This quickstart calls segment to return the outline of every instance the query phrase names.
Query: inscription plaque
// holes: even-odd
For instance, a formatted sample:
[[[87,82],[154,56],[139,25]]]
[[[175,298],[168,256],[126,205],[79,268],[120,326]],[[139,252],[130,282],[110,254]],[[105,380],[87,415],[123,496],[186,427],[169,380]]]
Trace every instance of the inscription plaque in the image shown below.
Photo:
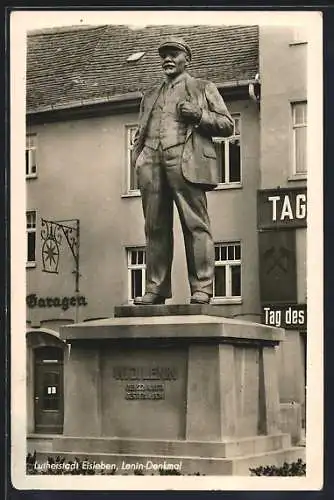
[[[159,383],[145,382],[149,381],[159,380],[164,381],[175,381],[178,377],[176,368],[165,366],[135,366],[115,366],[113,369],[113,378],[120,381],[141,381],[137,383],[127,383],[125,386],[125,393],[124,398],[127,400],[165,400],[165,383]]]
[[[125,388],[125,399],[130,400],[165,400],[165,388],[164,384],[145,384],[141,383],[139,384],[127,384]]]
[[[177,372],[175,368],[168,367],[164,366],[163,367],[157,366],[152,367],[142,366],[116,366],[113,370],[113,375],[115,379],[120,380],[177,380]]]

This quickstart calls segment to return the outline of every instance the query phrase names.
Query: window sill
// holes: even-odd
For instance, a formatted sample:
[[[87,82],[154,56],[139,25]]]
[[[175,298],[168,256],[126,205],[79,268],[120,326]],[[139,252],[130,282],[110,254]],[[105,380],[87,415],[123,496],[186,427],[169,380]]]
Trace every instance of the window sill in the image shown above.
[[[130,191],[121,195],[121,198],[125,198],[140,197],[141,195],[140,191],[138,190],[132,190],[134,191]]]
[[[243,184],[241,183],[231,183],[227,184],[218,184],[216,188],[212,191],[228,190],[233,189],[241,189],[243,188]]]
[[[36,262],[26,262],[26,268],[35,268],[36,266]]]
[[[234,297],[226,298],[220,297],[222,298],[217,297],[213,297],[211,300],[211,304],[213,305],[217,304],[218,305],[223,305],[238,304],[242,304],[242,298],[240,297]]]
[[[38,177],[37,174],[29,174],[24,177],[28,180],[29,179],[36,179]]]
[[[288,177],[288,181],[303,181],[307,180],[307,175],[306,173],[304,174],[294,174]]]
[[[289,43],[289,46],[304,45],[305,45],[309,42],[301,40],[299,41],[294,41]]]
[[[224,297],[219,298],[215,298],[213,297],[210,302],[211,305],[223,305],[238,304],[242,304],[243,302],[242,298],[240,297],[236,297],[222,298]],[[128,299],[128,301],[126,305],[134,305],[134,299]]]

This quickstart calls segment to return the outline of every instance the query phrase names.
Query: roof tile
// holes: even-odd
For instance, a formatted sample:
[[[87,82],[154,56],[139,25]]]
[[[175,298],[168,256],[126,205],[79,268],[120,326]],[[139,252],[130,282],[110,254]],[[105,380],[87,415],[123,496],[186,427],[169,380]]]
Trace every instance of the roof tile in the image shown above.
[[[27,59],[27,112],[34,112],[42,108],[71,107],[77,102],[114,97],[137,91],[143,91],[161,77],[160,61],[157,50],[158,40],[171,35],[183,37],[191,47],[193,56],[189,70],[193,76],[210,80],[218,84],[253,79],[258,71],[258,26],[151,26],[134,30],[124,25],[104,25],[91,27],[53,30],[32,33],[28,36]],[[143,57],[133,62],[126,61],[129,56],[140,51],[146,52]]]

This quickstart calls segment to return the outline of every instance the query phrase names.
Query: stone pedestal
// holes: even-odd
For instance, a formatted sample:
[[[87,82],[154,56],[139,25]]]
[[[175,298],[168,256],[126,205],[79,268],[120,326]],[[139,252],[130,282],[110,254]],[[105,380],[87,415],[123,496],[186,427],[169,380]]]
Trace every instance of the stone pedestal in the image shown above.
[[[58,453],[85,453],[95,457],[108,453],[114,462],[123,458],[138,460],[138,456],[161,459],[167,456],[171,460],[183,459],[188,465],[183,473],[199,472],[221,474],[246,473],[247,467],[259,460],[263,466],[270,455],[286,461],[291,438],[279,431],[279,400],[275,348],[285,335],[283,330],[249,322],[223,318],[214,306],[207,305],[169,306],[157,306],[117,307],[114,318],[83,323],[62,327],[60,335],[71,345],[65,367],[64,437],[53,440],[51,448]]]

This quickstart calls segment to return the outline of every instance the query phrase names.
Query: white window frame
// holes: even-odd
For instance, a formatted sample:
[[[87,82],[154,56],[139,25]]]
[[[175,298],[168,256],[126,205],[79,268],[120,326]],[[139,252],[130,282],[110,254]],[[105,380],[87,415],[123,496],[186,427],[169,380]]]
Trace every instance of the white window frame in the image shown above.
[[[132,189],[130,185],[131,175],[131,170],[134,168],[131,164],[131,152],[133,145],[131,145],[131,134],[138,128],[138,124],[128,124],[125,126],[126,138],[126,194],[128,196],[140,196],[140,191],[138,188]]]
[[[291,102],[292,122],[292,174],[294,178],[307,178],[307,117],[305,122],[297,123],[295,118],[296,112],[296,106],[302,104],[306,104],[306,118],[307,116],[307,100],[302,100],[304,101],[299,101]],[[306,166],[306,170],[302,172],[297,172],[296,157],[296,130],[300,128],[306,128],[306,139],[305,148]]]
[[[37,211],[35,210],[29,210],[27,211],[26,212],[26,232],[27,236],[26,241],[26,267],[36,267],[36,258],[37,228]],[[28,234],[32,234],[33,232],[35,235],[35,259],[33,260],[28,260]],[[28,218],[29,220],[29,214],[33,214],[33,219],[34,219],[32,223],[29,223]]]
[[[226,296],[215,296],[215,285],[214,288],[214,293],[212,299],[213,303],[242,303],[242,248],[241,241],[226,241],[215,243],[215,247],[225,247],[238,245],[240,248],[240,258],[238,259],[235,258],[235,248],[234,251],[234,259],[228,259],[228,250],[226,250],[226,260],[215,260],[215,267],[225,267]],[[241,281],[241,295],[236,296],[232,294],[232,272],[231,267],[236,265],[240,265]]]
[[[146,268],[146,254],[145,247],[131,247],[126,249],[127,255],[127,263],[128,285],[127,289],[128,291],[128,303],[131,304],[133,303],[132,293],[132,283],[131,270],[142,270],[142,289],[144,294],[145,292]],[[137,252],[140,251],[144,252],[143,259],[143,263],[139,264],[132,264],[132,256],[133,252]]]
[[[242,184],[242,141],[241,118],[241,113],[233,113],[231,115],[234,122],[234,127],[233,134],[229,137],[213,137],[212,139],[214,143],[225,143],[224,154],[225,152],[225,182],[220,182],[217,187],[217,189],[220,189],[228,187],[240,187]],[[239,139],[240,143],[240,180],[231,182],[230,180],[230,152],[229,143],[235,139]],[[239,132],[237,135],[235,132],[235,120],[239,120]]]
[[[27,134],[26,137],[26,152],[28,152],[28,174],[26,171],[26,179],[38,178],[37,177],[37,135],[35,134]],[[35,159],[35,163],[33,166],[31,159],[34,155]],[[35,168],[35,171],[33,172],[33,168]]]

